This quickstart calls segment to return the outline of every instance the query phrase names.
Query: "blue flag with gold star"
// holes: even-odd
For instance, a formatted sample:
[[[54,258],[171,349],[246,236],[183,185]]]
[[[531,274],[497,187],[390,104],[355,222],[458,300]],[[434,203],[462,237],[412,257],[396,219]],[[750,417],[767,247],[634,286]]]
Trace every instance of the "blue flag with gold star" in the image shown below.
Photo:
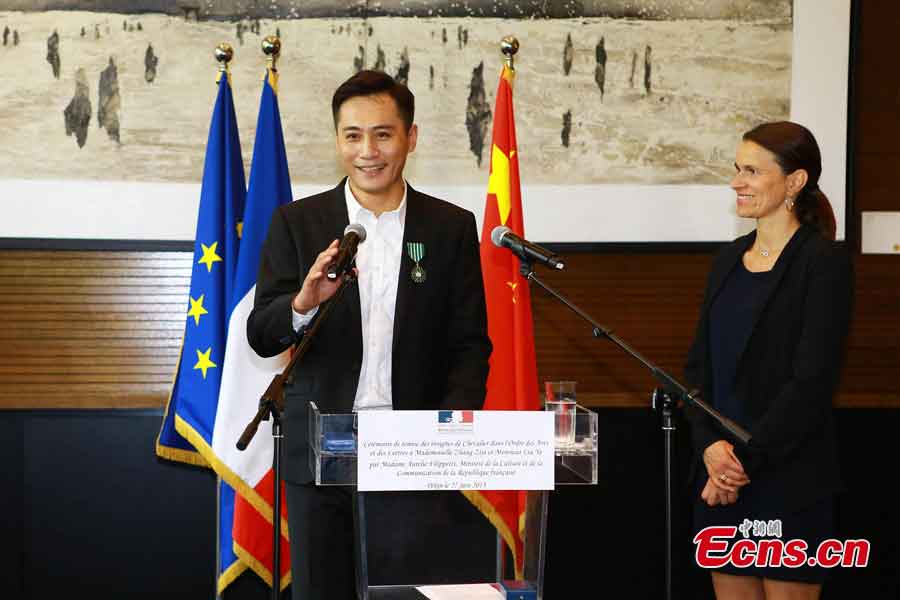
[[[156,454],[167,459],[209,466],[208,453],[198,451],[211,445],[226,345],[229,307],[231,301],[246,194],[246,182],[230,81],[226,72],[220,79],[208,137],[198,212],[189,298],[186,307],[186,319],[181,353],[171,394],[156,445]]]

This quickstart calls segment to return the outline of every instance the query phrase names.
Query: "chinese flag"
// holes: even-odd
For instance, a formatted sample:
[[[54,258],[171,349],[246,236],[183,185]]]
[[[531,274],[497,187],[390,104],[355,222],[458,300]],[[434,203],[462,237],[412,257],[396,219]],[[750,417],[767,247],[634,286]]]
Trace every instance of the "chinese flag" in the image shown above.
[[[512,95],[513,71],[504,66],[498,87],[493,125],[490,170],[480,249],[487,304],[489,335],[493,344],[484,410],[539,410],[539,403],[532,315],[528,283],[519,271],[519,261],[508,249],[496,247],[491,241],[491,233],[496,226],[505,225],[524,239],[524,232]],[[513,553],[517,579],[521,575],[526,492],[518,491],[491,491],[473,492],[465,491],[465,495],[495,526]]]

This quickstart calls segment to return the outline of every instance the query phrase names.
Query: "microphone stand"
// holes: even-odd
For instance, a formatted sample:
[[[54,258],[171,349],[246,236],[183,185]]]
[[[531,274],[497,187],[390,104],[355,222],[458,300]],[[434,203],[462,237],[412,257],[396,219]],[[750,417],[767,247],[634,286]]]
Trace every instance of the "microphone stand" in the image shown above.
[[[593,337],[610,340],[650,370],[652,375],[663,386],[654,390],[652,398],[653,408],[662,413],[662,429],[664,433],[665,501],[665,579],[667,600],[672,600],[672,517],[673,463],[672,458],[675,427],[674,417],[675,397],[680,397],[687,403],[697,407],[708,415],[723,429],[745,446],[749,444],[751,437],[748,432],[701,400],[699,391],[687,389],[668,373],[648,360],[570,301],[535,275],[532,262],[520,256],[520,273],[528,280],[537,284],[591,325]]]
[[[283,437],[280,418],[285,406],[284,386],[292,382],[292,372],[295,365],[305,354],[319,329],[347,288],[357,280],[355,275],[351,270],[346,272],[345,276],[335,293],[329,301],[323,304],[311,327],[305,332],[294,348],[291,358],[280,374],[275,375],[260,399],[257,413],[246,427],[236,444],[238,450],[244,451],[255,435],[261,421],[272,419],[274,491],[273,514],[273,547],[272,600],[280,600],[280,557],[281,489],[281,458]]]

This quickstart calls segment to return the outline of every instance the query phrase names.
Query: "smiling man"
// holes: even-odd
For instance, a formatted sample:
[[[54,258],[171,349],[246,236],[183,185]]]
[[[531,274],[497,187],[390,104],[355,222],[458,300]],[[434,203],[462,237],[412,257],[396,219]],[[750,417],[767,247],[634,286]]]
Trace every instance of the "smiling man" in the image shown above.
[[[339,86],[332,99],[337,152],[347,177],[332,190],[280,207],[273,216],[261,259],[254,307],[247,325],[249,343],[260,356],[278,355],[301,337],[319,314],[319,307],[333,297],[343,278],[329,280],[325,273],[338,254],[339,239],[350,222],[363,226],[367,234],[356,255],[358,282],[347,289],[321,324],[306,355],[298,362],[287,390],[283,420],[285,440],[284,473],[290,534],[293,600],[348,600],[355,597],[351,490],[343,487],[316,487],[308,458],[309,401],[314,401],[322,411],[479,409],[484,401],[491,345],[487,333],[485,301],[474,214],[449,203],[416,191],[402,178],[406,159],[415,150],[419,129],[414,123],[414,98],[410,90],[382,72],[361,71]]]

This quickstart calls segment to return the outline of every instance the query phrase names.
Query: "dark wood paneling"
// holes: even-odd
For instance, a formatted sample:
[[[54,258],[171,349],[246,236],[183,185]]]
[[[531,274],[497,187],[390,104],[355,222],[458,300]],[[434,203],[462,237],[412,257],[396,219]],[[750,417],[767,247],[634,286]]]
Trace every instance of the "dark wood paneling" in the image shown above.
[[[540,277],[642,355],[680,379],[681,367],[692,334],[710,259],[710,255],[581,254],[567,256],[567,270],[563,273],[540,272]],[[646,368],[609,340],[594,338],[588,324],[541,289],[535,288],[532,292],[539,377],[541,381],[549,379],[573,379],[579,382],[580,402],[590,405],[647,405],[654,382]]]
[[[0,250],[0,408],[117,408],[160,407],[166,403],[180,350],[189,285],[192,258],[190,252],[140,252]]]
[[[856,231],[855,240],[859,240],[860,213],[864,211],[900,211],[900,196],[896,192],[893,181],[900,170],[900,148],[896,145],[900,135],[900,77],[895,58],[900,52],[900,3],[859,1],[857,5],[859,39],[851,68],[854,87],[852,114],[857,129],[850,131],[850,161],[854,168],[853,210],[848,219],[848,231]],[[856,255],[856,303],[845,370],[838,402],[845,406],[900,406],[900,387],[895,379],[900,370],[900,257],[887,255]]]
[[[0,309],[4,326],[0,330],[0,408],[60,408],[160,407],[166,403],[180,350],[191,265],[190,253],[16,251],[0,251]],[[646,358],[680,379],[683,362],[693,331],[711,254],[568,254],[566,273],[540,272],[541,277]],[[655,383],[646,368],[610,341],[592,338],[590,326],[538,287],[532,290],[539,380],[566,378],[578,381],[580,401],[587,406],[649,406],[649,397]],[[900,398],[894,376],[900,369],[900,276],[895,256],[857,256],[857,301],[839,406],[900,406]],[[168,287],[168,294],[159,294],[160,287]]]
[[[621,255],[593,254],[567,256],[567,274],[541,273],[541,277],[647,359],[681,380],[683,363],[693,334],[711,255]],[[649,406],[652,389],[657,385],[646,368],[610,341],[594,339],[587,324],[541,289],[532,291],[539,379],[573,379],[579,382],[579,400],[587,406]],[[836,405],[841,406],[900,407],[900,393],[895,378],[900,369],[900,270],[896,256],[856,256],[856,300],[846,362]]]
[[[896,162],[898,154],[897,141],[900,137],[900,76],[897,69],[896,58],[900,52],[900,3],[889,1],[858,0],[859,35],[855,63],[851,65],[856,85],[856,107],[851,107],[857,119],[858,135],[856,149],[859,154],[881,153],[893,156]],[[877,210],[866,206],[868,201],[877,201],[874,196],[862,195],[859,200],[862,210]]]
[[[858,208],[863,211],[889,211],[898,209],[898,199],[896,189],[896,183],[897,171],[900,166],[900,154],[869,153],[861,152],[857,154],[856,163],[857,192],[856,199],[859,204]]]

